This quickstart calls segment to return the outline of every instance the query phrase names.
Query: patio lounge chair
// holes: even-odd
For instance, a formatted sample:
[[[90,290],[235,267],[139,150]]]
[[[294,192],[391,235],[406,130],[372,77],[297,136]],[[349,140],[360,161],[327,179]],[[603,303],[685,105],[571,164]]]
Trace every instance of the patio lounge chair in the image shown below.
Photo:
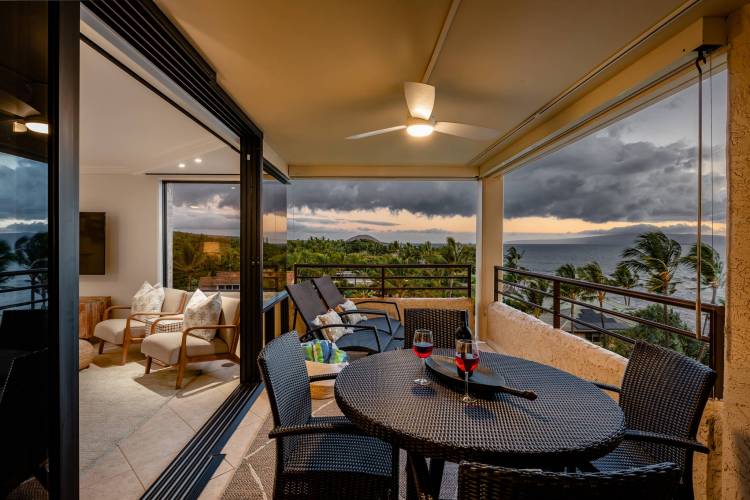
[[[403,344],[402,340],[395,339],[386,331],[382,331],[373,326],[360,324],[352,325],[345,324],[317,326],[313,322],[317,316],[324,314],[330,310],[323,301],[311,281],[306,281],[301,283],[288,285],[286,287],[288,294],[294,303],[295,309],[304,322],[309,335],[321,339],[325,338],[323,333],[327,328],[344,327],[350,329],[348,333],[336,340],[336,345],[341,349],[347,351],[359,351],[369,353],[376,353],[401,348]],[[385,315],[381,310],[373,312]],[[295,314],[294,324],[297,320],[297,314]],[[340,315],[347,315],[346,311]]]
[[[268,437],[276,439],[276,468],[273,499],[296,498],[386,499],[398,497],[398,448],[375,438],[363,435],[346,417],[312,417],[311,410],[310,382],[335,378],[335,373],[308,377],[303,355],[296,332],[290,332],[275,339],[266,345],[258,356],[258,364],[267,389],[273,417],[274,427]]]
[[[666,348],[639,341],[635,345],[624,374],[622,388],[596,383],[601,388],[619,393],[619,403],[625,415],[625,439],[613,452],[593,462],[593,467],[599,471],[609,471],[668,461],[676,464],[682,471],[679,498],[693,498],[692,476],[693,462],[693,452],[709,453],[709,449],[695,440],[700,420],[717,375],[713,370],[695,360]]]
[[[362,322],[362,325],[374,326],[379,330],[387,333],[397,339],[404,339],[404,334],[401,315],[397,302],[392,301],[373,299],[368,299],[357,302],[358,310],[351,313],[373,316]],[[312,280],[328,308],[333,309],[342,304],[347,300],[335,284],[330,276],[326,275]],[[394,307],[396,314],[396,318],[392,318],[385,314],[380,310],[372,310],[358,309],[361,304],[385,304]]]
[[[489,500],[493,499],[514,500],[536,499],[577,500],[601,499],[616,500],[643,498],[654,500],[670,500],[679,480],[680,471],[674,464],[666,463],[606,473],[573,473],[549,472],[540,470],[514,469],[492,466],[478,463],[462,462],[459,466],[457,500]],[[431,499],[430,495],[422,493],[417,482],[423,500]]]

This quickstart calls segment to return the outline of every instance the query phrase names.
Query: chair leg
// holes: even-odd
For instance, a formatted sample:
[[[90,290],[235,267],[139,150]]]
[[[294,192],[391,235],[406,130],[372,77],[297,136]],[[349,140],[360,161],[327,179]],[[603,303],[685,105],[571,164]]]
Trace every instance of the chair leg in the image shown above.
[[[176,382],[176,389],[181,389],[182,387],[183,380],[184,376],[185,366],[186,363],[182,360],[180,360],[178,367],[178,372]]]
[[[99,355],[103,354],[103,352],[105,341],[101,340],[100,340],[98,348],[98,353]]]
[[[123,340],[122,349],[122,355],[121,364],[124,365],[126,364],[128,356],[128,352],[130,343],[130,338],[126,335]]]
[[[149,374],[151,370],[153,357],[148,356],[147,359],[146,363],[145,374]]]

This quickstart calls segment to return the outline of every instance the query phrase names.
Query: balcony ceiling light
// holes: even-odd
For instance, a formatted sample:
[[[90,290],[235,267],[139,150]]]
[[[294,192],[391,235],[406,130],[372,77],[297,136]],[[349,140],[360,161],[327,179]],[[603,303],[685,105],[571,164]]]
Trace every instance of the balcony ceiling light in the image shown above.
[[[186,164],[184,163],[179,163],[178,166],[178,168],[182,169],[186,168]]]
[[[202,159],[200,158],[196,158],[195,157],[194,162],[198,164],[202,163]]]
[[[432,124],[424,123],[416,123],[407,126],[406,131],[408,134],[414,137],[424,137],[428,136],[432,134],[434,130],[434,126]]]

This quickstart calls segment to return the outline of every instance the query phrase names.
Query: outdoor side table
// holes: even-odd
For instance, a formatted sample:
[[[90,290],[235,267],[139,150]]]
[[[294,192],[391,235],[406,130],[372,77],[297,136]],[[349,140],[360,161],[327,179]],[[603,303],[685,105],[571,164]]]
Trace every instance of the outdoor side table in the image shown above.
[[[503,375],[508,386],[537,392],[538,399],[531,401],[504,394],[497,394],[468,405],[461,401],[462,393],[444,385],[427,369],[427,376],[433,382],[427,387],[417,386],[412,382],[421,372],[420,360],[409,350],[398,350],[365,357],[352,363],[337,376],[334,395],[342,412],[364,432],[405,449],[417,470],[426,470],[425,457],[432,458],[439,470],[429,472],[433,479],[432,489],[439,486],[444,461],[458,462],[468,460],[511,467],[561,469],[568,465],[585,464],[612,451],[622,441],[624,430],[624,415],[616,402],[591,383],[549,366],[501,354],[482,352],[480,363]],[[435,349],[433,355],[453,355],[453,350]]]

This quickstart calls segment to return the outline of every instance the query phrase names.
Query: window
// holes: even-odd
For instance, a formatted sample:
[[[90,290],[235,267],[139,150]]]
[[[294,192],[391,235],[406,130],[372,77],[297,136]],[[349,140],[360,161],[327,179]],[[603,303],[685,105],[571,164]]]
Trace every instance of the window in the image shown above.
[[[171,287],[192,291],[198,288],[204,291],[240,291],[240,195],[239,182],[164,182],[164,198],[165,282]]]
[[[263,253],[263,285],[264,297],[268,298],[283,290],[287,282],[286,272],[287,268],[287,186],[269,175],[264,175],[262,197]]]

